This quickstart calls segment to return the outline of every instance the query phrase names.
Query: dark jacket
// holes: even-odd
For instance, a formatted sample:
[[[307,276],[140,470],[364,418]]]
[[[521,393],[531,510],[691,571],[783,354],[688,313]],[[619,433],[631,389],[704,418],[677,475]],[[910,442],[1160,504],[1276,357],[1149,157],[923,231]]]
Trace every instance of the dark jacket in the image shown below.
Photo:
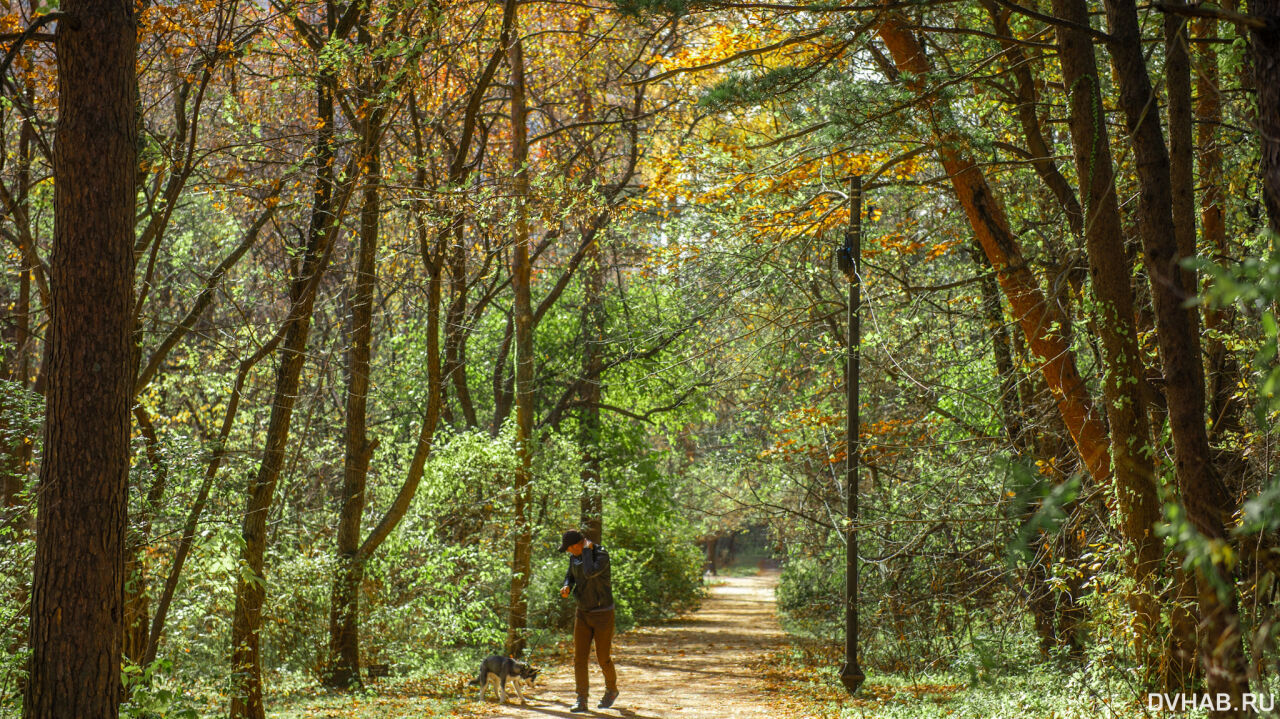
[[[570,587],[579,609],[585,611],[605,611],[613,608],[614,604],[611,586],[611,571],[608,553],[603,547],[593,544],[589,549],[585,549],[580,556],[570,555],[564,586]]]

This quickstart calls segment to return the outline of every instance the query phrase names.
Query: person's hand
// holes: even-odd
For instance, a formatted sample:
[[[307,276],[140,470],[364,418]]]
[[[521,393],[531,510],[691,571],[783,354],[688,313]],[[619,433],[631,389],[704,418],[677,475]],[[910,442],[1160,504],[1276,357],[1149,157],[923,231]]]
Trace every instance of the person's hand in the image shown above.
[[[590,539],[584,539],[584,549],[590,549],[593,545]]]
[[[570,589],[567,585],[561,588],[560,595],[563,598],[567,598],[570,593]]]

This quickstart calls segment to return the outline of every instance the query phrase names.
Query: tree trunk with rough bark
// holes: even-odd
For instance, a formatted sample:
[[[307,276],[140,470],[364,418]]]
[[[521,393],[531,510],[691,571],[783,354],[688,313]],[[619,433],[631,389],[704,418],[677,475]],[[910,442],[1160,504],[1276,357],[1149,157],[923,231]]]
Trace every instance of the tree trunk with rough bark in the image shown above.
[[[929,94],[924,105],[938,158],[950,178],[957,197],[981,246],[995,270],[1002,289],[1033,353],[1041,363],[1040,367],[1060,413],[1086,466],[1096,481],[1103,485],[1110,481],[1111,470],[1106,428],[1094,408],[1075,363],[1074,355],[1061,330],[1067,324],[1056,307],[1047,302],[1034,276],[1025,261],[1003,211],[975,160],[963,150],[967,143],[948,128],[957,126],[950,119],[952,109]],[[919,41],[907,30],[901,17],[894,12],[885,12],[878,27],[878,34],[888,48],[899,71],[910,74],[912,90],[925,91],[924,79],[931,69]]]
[[[521,657],[527,641],[527,590],[531,565],[531,531],[528,518],[533,435],[533,315],[531,306],[528,210],[529,180],[528,176],[527,113],[522,42],[517,32],[510,48],[509,58],[512,80],[511,119],[512,123],[512,167],[514,174],[515,226],[513,233],[512,267],[516,344],[515,408],[517,423],[517,450],[519,464],[513,480],[514,538],[507,652],[514,657]]]
[[[373,313],[376,284],[376,258],[381,209],[381,128],[385,111],[378,101],[379,77],[385,70],[385,61],[375,60],[372,67],[362,70],[357,91],[358,99],[367,109],[359,151],[364,160],[362,198],[356,266],[351,285],[344,443],[344,477],[339,506],[335,571],[331,596],[329,631],[329,662],[324,680],[325,685],[334,688],[360,687],[359,589],[363,578],[363,565],[359,558],[369,465],[377,442],[371,442],[367,433],[367,409],[370,377]],[[367,8],[357,23],[357,42],[366,49],[372,45]]]
[[[290,425],[298,391],[312,315],[319,284],[331,256],[339,216],[343,213],[351,188],[336,204],[332,146],[334,105],[331,76],[321,75],[317,80],[317,108],[322,125],[318,132],[315,162],[316,172],[312,212],[306,248],[291,283],[289,307],[262,460],[249,486],[242,531],[243,544],[232,629],[232,679],[230,715],[233,719],[264,719],[260,654],[261,613],[265,598],[263,562],[265,553],[267,515],[274,498],[275,486],[283,467]]]
[[[1179,240],[1181,231],[1176,227],[1170,157],[1163,138],[1153,92],[1143,53],[1136,7],[1133,0],[1106,0],[1105,5],[1112,42],[1111,55],[1136,165],[1140,190],[1138,208],[1139,230],[1151,289],[1180,497],[1190,522],[1206,541],[1228,541],[1225,523],[1235,506],[1214,470],[1205,425],[1205,405],[1198,314],[1182,304],[1195,293],[1179,263],[1184,256]],[[1228,694],[1237,708],[1249,687],[1242,648],[1234,582],[1230,568],[1216,561],[1199,566],[1200,652],[1209,692]],[[1224,586],[1221,596],[1213,587]]]
[[[44,454],[40,475],[35,560],[31,589],[29,674],[24,690],[23,715],[29,719],[99,719],[119,715],[125,543],[130,448],[130,405],[134,372],[133,313],[135,188],[137,143],[136,28],[133,3],[68,0],[60,7],[67,15],[56,30],[59,110],[54,158],[54,247],[50,262],[50,309]]]
[[[1066,25],[1058,28],[1059,61],[1069,94],[1069,130],[1086,213],[1086,241],[1092,285],[1099,321],[1095,323],[1102,345],[1105,368],[1103,387],[1111,435],[1114,479],[1111,505],[1120,512],[1122,532],[1131,546],[1130,573],[1138,587],[1128,600],[1136,615],[1139,656],[1155,651],[1159,644],[1160,606],[1153,589],[1164,553],[1163,545],[1155,530],[1163,515],[1156,489],[1150,431],[1142,389],[1145,372],[1138,347],[1130,269],[1124,246],[1123,226],[1114,183],[1114,169],[1107,128],[1099,109],[1102,105],[1101,86],[1091,37]],[[1082,0],[1053,0],[1054,15],[1082,26],[1089,23],[1087,4]]]

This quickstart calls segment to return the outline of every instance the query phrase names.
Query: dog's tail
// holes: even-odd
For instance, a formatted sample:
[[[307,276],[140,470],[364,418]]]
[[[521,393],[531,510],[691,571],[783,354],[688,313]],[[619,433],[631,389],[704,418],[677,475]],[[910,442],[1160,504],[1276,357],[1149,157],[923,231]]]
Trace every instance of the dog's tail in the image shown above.
[[[487,667],[482,666],[479,674],[477,678],[472,680],[468,683],[471,686],[482,686],[487,678],[488,671]]]

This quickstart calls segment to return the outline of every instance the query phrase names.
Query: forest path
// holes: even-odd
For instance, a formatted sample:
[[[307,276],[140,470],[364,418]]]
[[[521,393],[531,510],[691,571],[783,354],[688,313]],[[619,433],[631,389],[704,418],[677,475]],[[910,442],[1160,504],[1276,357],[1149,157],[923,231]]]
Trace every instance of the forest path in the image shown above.
[[[513,692],[507,705],[495,704],[492,689],[485,705],[469,701],[462,712],[465,716],[492,719],[551,717],[607,716],[629,719],[709,719],[771,717],[778,715],[763,682],[751,676],[746,663],[781,645],[785,639],[776,619],[774,591],[778,572],[769,570],[753,577],[719,577],[699,610],[681,619],[655,626],[640,627],[615,638],[613,655],[617,670],[620,696],[611,709],[594,708],[603,692],[603,678],[593,656],[590,667],[591,697],[588,714],[572,714],[568,711],[575,697],[571,658],[561,666],[544,666],[536,690],[525,693],[530,703],[522,707]]]

